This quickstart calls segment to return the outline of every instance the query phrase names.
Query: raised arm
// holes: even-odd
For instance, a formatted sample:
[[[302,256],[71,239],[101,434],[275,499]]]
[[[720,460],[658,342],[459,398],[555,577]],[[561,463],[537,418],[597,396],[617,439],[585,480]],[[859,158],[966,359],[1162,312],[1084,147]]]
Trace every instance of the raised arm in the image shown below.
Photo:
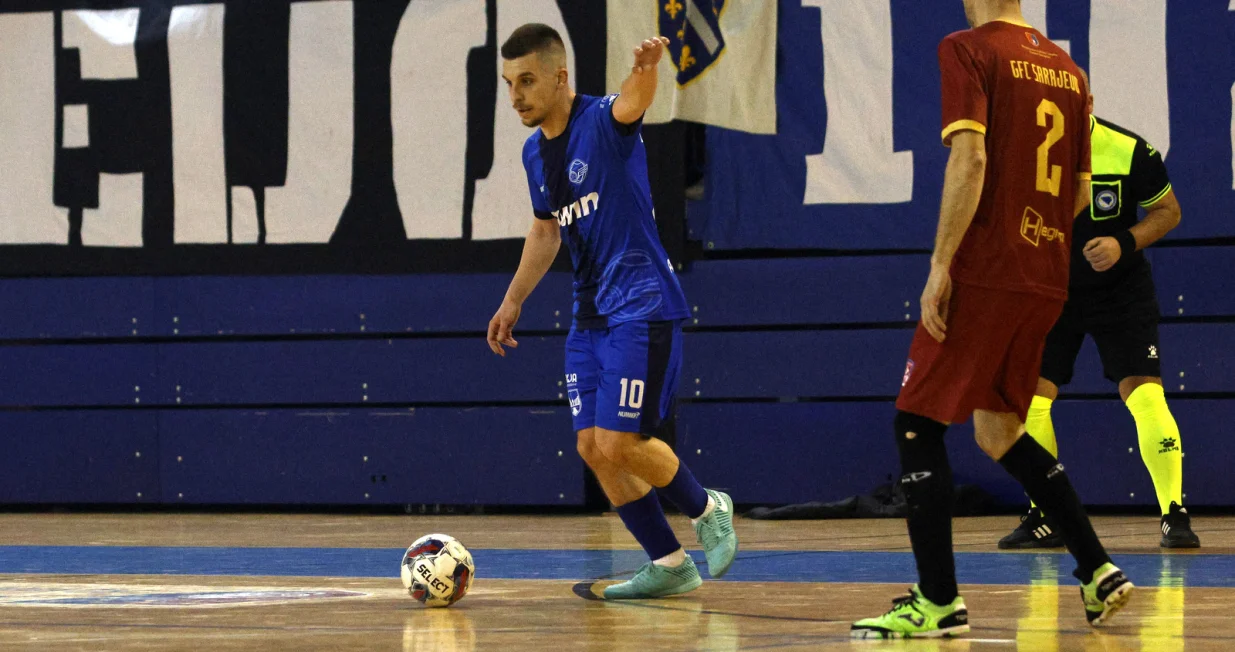
[[[668,44],[668,39],[658,36],[644,41],[634,49],[634,63],[630,74],[622,84],[620,93],[612,108],[613,117],[620,123],[630,125],[640,120],[654,100],[658,82],[658,65]]]

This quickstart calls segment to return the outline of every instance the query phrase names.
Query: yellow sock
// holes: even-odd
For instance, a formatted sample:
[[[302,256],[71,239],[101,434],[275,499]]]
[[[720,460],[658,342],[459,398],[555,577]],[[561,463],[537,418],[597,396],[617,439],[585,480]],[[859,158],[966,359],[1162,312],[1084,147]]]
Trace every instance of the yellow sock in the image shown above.
[[[1035,395],[1032,400],[1025,425],[1028,434],[1044,448],[1058,459],[1058,451],[1056,437],[1051,415],[1052,399]]]
[[[1026,426],[1027,433],[1044,448],[1058,459],[1058,448],[1051,413],[1051,408],[1053,400],[1042,396],[1034,395],[1027,415]],[[1031,508],[1036,507],[1031,500]]]
[[[1161,385],[1150,383],[1139,387],[1131,393],[1126,404],[1136,423],[1140,450],[1143,461],[1152,478],[1162,514],[1167,515],[1171,501],[1182,505],[1182,453],[1179,429],[1165,401],[1164,390]]]

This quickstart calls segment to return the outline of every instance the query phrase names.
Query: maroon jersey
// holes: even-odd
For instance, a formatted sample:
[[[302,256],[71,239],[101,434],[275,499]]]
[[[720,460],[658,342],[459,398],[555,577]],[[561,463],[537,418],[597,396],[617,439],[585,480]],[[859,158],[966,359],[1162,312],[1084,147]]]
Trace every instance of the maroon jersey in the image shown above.
[[[942,40],[938,53],[942,78],[943,141],[946,146],[957,131],[970,130],[985,134],[987,158],[985,180],[976,215],[954,258],[952,274],[955,281],[988,288],[1032,293],[1060,299],[1066,298],[1077,178],[1088,178],[1091,169],[1087,88],[1077,66],[1065,52],[1032,27],[998,20],[970,30],[955,33]]]

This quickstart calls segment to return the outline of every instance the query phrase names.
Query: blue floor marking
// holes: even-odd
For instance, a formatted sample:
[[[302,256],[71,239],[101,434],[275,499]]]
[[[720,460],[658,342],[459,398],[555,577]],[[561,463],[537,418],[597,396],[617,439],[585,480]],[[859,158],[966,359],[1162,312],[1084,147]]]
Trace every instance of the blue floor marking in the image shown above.
[[[103,546],[0,546],[0,573],[63,574],[139,574],[267,576],[396,577],[403,550],[359,548],[137,547]],[[914,576],[913,554],[905,552],[845,551],[746,551],[742,553],[724,581],[752,581],[912,583]],[[589,580],[631,573],[647,560],[640,551],[473,549],[478,577],[500,579]],[[1235,556],[1212,554],[1120,554],[1114,559],[1134,582],[1145,586],[1235,587]],[[1034,582],[1074,585],[1072,560],[1063,553],[1024,553],[957,553],[958,580],[963,583],[1024,585]],[[692,553],[698,562],[703,562],[702,554]]]

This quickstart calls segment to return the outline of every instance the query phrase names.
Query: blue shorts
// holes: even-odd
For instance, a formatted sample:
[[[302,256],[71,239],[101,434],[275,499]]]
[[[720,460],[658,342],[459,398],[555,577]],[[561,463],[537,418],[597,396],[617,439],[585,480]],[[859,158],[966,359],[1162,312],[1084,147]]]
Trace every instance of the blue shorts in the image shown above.
[[[614,431],[635,433],[651,437],[663,437],[669,433],[675,413],[675,402],[681,367],[682,330],[680,321],[635,321],[604,328],[580,331],[572,328],[566,344],[566,388],[575,430],[583,430],[594,426]]]

